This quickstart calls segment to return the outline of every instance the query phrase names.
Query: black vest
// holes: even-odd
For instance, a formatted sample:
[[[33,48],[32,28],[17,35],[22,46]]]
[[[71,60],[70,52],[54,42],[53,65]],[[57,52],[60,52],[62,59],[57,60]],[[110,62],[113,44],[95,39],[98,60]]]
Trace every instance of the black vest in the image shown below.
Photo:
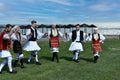
[[[92,41],[95,41],[94,34],[92,34]],[[100,40],[100,34],[98,34],[98,40]]]
[[[76,30],[73,30],[72,33],[72,42],[74,42],[77,36],[77,34]],[[83,31],[80,31],[80,40],[78,41],[83,41]]]
[[[53,35],[52,30],[51,28],[51,30],[50,37],[53,37],[52,33]],[[55,37],[59,37],[59,33],[57,29],[57,36]]]
[[[37,30],[35,28],[35,34],[36,36],[34,38],[34,30],[31,28],[30,28],[32,35],[30,39],[28,40],[31,41],[36,41],[37,39]]]

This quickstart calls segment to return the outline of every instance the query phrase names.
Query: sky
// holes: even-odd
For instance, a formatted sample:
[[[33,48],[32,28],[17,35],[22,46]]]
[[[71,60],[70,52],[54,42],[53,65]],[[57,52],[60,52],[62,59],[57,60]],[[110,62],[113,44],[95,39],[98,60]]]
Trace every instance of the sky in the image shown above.
[[[0,24],[6,24],[10,23],[11,24],[30,24],[31,20],[36,20],[38,24],[84,24],[82,23],[90,24],[94,24],[98,26],[99,27],[120,27],[120,0],[0,0]]]

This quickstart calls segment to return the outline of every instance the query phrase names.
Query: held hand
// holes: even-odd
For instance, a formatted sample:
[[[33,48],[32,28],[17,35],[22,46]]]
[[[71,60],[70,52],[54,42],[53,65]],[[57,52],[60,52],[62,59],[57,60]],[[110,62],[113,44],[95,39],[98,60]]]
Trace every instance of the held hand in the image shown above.
[[[48,36],[48,35],[47,31],[44,35],[47,36]]]
[[[66,33],[65,31],[65,35],[68,35],[67,31]]]

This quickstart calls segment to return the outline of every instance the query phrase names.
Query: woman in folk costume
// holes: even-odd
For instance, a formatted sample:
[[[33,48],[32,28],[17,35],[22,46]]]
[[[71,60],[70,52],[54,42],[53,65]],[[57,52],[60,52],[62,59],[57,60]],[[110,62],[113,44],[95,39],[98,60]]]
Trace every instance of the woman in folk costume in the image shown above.
[[[27,62],[29,64],[33,56],[34,58],[35,56],[36,64],[37,65],[41,65],[41,64],[38,60],[38,51],[41,49],[37,43],[37,39],[39,39],[43,37],[43,34],[36,29],[36,24],[37,22],[33,20],[32,22],[31,20],[31,25],[30,29],[27,30],[26,34],[28,38],[28,40],[26,44],[24,45],[23,49],[30,52],[30,55]]]
[[[14,33],[12,34],[11,38],[13,42],[13,50],[16,55],[15,58],[16,59],[14,63],[14,67],[16,67],[19,60],[21,64],[21,68],[24,68],[23,59],[24,56],[22,52],[22,48],[21,41],[23,38],[26,39],[27,39],[27,37],[22,35],[22,33],[21,35],[19,31],[20,27],[16,25],[16,26],[13,27],[13,29]]]
[[[69,51],[72,51],[74,56],[73,57],[73,62],[74,60],[77,64],[79,62],[78,59],[78,57],[81,51],[83,51],[83,47],[81,43],[81,42],[85,40],[84,37],[85,39],[85,35],[82,30],[81,32],[80,30],[80,26],[78,23],[76,26],[76,30],[74,30],[70,33],[67,33],[67,37],[68,41],[71,39],[72,39],[72,42],[69,48]]]
[[[106,39],[105,38],[102,34],[98,33],[98,28],[94,28],[93,33],[90,37],[89,39],[88,37],[89,41],[92,41],[92,48],[94,56],[94,63],[96,63],[100,55],[99,54],[102,50],[101,49],[101,45],[99,44],[104,42],[102,41]]]
[[[13,70],[12,67],[12,56],[9,50],[10,50],[11,43],[11,39],[10,38],[12,34],[12,31],[10,34],[11,28],[12,28],[10,24],[7,24],[4,31],[0,34],[0,58],[3,58],[5,60],[1,63],[0,68],[0,73],[2,73],[2,70],[6,63],[8,63],[9,72],[11,73],[15,73],[18,71]]]
[[[58,55],[59,49],[59,36],[63,37],[63,35],[58,29],[57,31],[56,25],[52,25],[52,29],[48,32],[49,39],[50,49],[53,54],[52,59],[53,62],[55,58],[57,59],[57,63],[59,63],[59,59]]]

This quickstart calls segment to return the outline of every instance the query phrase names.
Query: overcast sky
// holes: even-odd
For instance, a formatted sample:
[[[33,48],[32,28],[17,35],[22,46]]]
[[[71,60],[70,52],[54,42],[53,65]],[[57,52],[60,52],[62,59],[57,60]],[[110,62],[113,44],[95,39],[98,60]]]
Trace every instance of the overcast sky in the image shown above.
[[[0,24],[5,24],[9,23],[14,24],[30,24],[30,21],[33,20],[37,20],[38,24],[75,24],[79,23],[80,24],[84,23],[91,24],[95,24],[99,27],[120,27],[120,0],[0,0]]]

